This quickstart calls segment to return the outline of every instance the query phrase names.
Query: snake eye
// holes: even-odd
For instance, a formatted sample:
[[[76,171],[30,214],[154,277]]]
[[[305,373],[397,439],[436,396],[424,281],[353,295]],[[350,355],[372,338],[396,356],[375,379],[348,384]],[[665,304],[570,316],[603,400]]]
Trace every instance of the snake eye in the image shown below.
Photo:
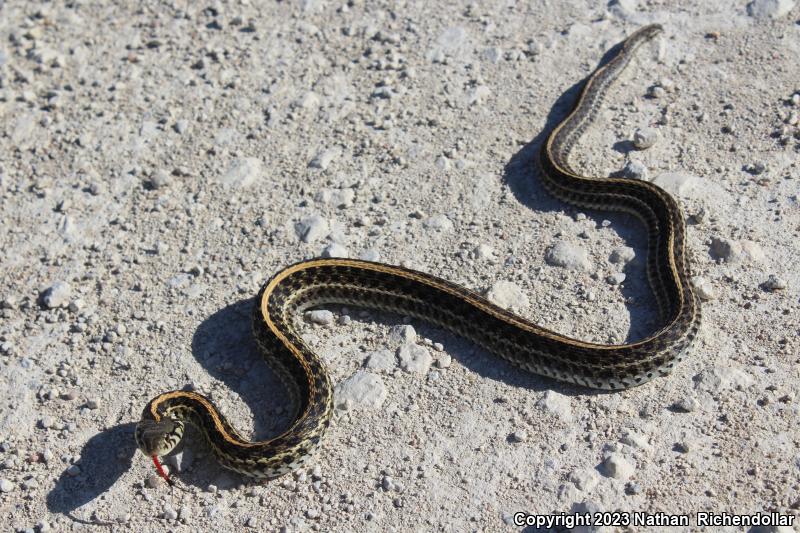
[[[183,436],[184,426],[182,422],[169,417],[163,417],[158,421],[151,419],[142,419],[137,425],[135,432],[135,439],[140,450],[146,455],[151,456],[155,455],[162,456],[167,454],[174,449]]]

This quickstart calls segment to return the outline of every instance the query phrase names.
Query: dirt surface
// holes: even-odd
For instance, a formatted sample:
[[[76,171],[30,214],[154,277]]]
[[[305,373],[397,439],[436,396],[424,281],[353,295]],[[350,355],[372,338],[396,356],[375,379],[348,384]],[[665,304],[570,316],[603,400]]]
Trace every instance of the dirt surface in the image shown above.
[[[0,2],[0,190],[2,265],[0,272],[0,518],[13,531],[131,530],[390,531],[545,531],[514,524],[514,514],[610,511],[688,515],[690,524],[673,530],[742,531],[742,527],[698,527],[697,512],[800,515],[800,319],[800,163],[800,9],[790,0],[685,2],[620,0],[611,2],[273,2]],[[639,26],[663,23],[664,35],[640,50],[574,153],[573,165],[591,175],[619,174],[654,180],[680,199],[688,221],[688,251],[697,291],[704,297],[702,331],[690,355],[672,375],[624,392],[600,393],[525,373],[469,343],[423,323],[376,312],[337,308],[302,323],[307,341],[322,354],[340,387],[336,398],[343,406],[309,468],[261,486],[221,469],[197,436],[169,463],[184,490],[168,489],[134,445],[132,430],[147,399],[165,390],[190,387],[211,397],[244,434],[266,439],[287,428],[289,407],[282,386],[261,360],[251,336],[248,316],[259,285],[286,264],[324,254],[373,259],[430,272],[482,292],[545,327],[589,341],[615,343],[644,337],[659,324],[643,266],[647,243],[641,226],[631,216],[579,211],[544,194],[533,159],[546,133],[568,110],[578,86],[611,47]],[[574,531],[657,531],[656,526],[630,525]],[[560,267],[553,250],[575,259]]]

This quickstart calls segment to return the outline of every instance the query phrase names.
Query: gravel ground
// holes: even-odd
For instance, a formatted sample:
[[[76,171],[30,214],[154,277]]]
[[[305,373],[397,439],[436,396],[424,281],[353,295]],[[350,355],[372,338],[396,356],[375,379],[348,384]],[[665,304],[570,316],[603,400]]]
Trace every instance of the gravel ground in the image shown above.
[[[792,0],[551,2],[296,1],[73,2],[0,2],[0,165],[2,270],[0,274],[0,517],[13,531],[78,531],[103,522],[120,531],[264,530],[269,531],[516,531],[513,514],[582,511],[800,513],[800,341],[800,195],[800,10]],[[589,172],[653,180],[680,198],[688,220],[688,247],[697,291],[705,298],[702,332],[690,357],[670,376],[626,392],[598,393],[523,373],[469,343],[420,322],[358,309],[330,308],[301,319],[306,338],[324,356],[338,385],[336,419],[310,468],[261,486],[222,470],[198,440],[167,461],[189,491],[169,490],[135,446],[131,432],[147,399],[162,391],[189,386],[211,396],[244,433],[266,438],[286,428],[288,409],[280,383],[259,359],[246,319],[258,286],[283,265],[319,255],[360,257],[409,266],[467,285],[546,327],[586,340],[612,343],[644,337],[657,323],[643,267],[646,236],[632,217],[579,211],[545,196],[531,157],[575,96],[575,84],[591,72],[609,48],[642,24],[663,23],[665,35],[639,53],[574,153],[575,166]],[[581,531],[657,531],[639,526]]]

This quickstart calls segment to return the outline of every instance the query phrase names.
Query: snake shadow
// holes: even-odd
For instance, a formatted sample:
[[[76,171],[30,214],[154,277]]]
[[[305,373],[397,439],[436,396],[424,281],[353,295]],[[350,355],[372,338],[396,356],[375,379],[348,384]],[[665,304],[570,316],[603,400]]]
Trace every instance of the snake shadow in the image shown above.
[[[100,497],[110,489],[124,473],[131,468],[133,458],[137,451],[134,441],[134,423],[125,423],[108,428],[91,437],[81,450],[79,460],[75,463],[80,471],[75,471],[65,468],[46,498],[47,509],[52,513],[62,514],[79,523],[98,525],[94,517],[82,518],[75,514],[78,509]]]
[[[626,342],[635,342],[655,331],[659,324],[657,306],[648,283],[645,269],[647,241],[645,229],[639,220],[628,214],[579,208],[570,205],[549,195],[542,185],[540,168],[538,162],[539,154],[550,133],[568,114],[579,96],[587,77],[564,90],[552,106],[543,128],[535,137],[516,152],[505,166],[502,180],[519,202],[534,212],[548,212],[584,213],[600,227],[602,220],[608,220],[612,229],[622,238],[626,245],[636,249],[636,258],[625,265],[623,272],[626,277],[620,289],[630,316],[630,324]],[[602,67],[619,51],[620,43],[605,53],[598,66]],[[613,148],[619,150],[619,142]]]
[[[254,298],[244,298],[228,305],[205,318],[196,329],[191,342],[192,354],[208,375],[220,382],[201,387],[200,393],[206,395],[219,404],[223,413],[244,437],[261,440],[275,437],[290,426],[292,405],[285,387],[263,358],[253,337],[251,323],[251,315],[254,303]],[[187,434],[177,452],[187,448],[197,465],[177,474],[184,484],[205,488],[212,483],[221,489],[233,488],[248,479],[226,470],[219,465],[195,428],[189,424]],[[230,415],[237,410],[229,407],[231,403],[243,403],[250,414],[250,420],[233,419]]]

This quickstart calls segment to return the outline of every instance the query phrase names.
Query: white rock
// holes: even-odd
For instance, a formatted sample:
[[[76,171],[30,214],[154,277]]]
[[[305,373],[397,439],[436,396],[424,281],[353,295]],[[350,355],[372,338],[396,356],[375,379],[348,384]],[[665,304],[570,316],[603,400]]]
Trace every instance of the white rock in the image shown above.
[[[381,378],[374,374],[360,370],[339,384],[335,390],[336,406],[342,406],[346,405],[350,408],[364,409],[371,408],[379,408],[383,403],[387,395],[385,386]]]
[[[428,372],[433,361],[432,357],[426,349],[420,346],[413,344],[405,344],[397,349],[397,355],[402,369],[408,372],[423,375]]]
[[[633,137],[633,143],[636,148],[642,150],[652,147],[657,141],[659,136],[657,130],[650,128],[641,128],[636,130]]]
[[[396,361],[395,354],[389,350],[383,349],[368,354],[365,360],[365,365],[367,369],[382,371],[387,371],[391,370],[395,367]]]
[[[509,436],[509,441],[516,443],[526,442],[528,439],[528,433],[523,430],[518,430],[513,432]]]
[[[717,392],[722,390],[734,388],[739,389],[744,389],[750,386],[754,382],[754,378],[740,369],[726,366],[717,366],[704,370],[693,378],[696,387],[711,392]]]
[[[77,298],[71,302],[70,303],[68,307],[71,312],[76,313],[80,311],[85,307],[85,303],[83,299],[79,298]]]
[[[328,310],[314,310],[306,312],[305,316],[308,321],[315,324],[322,325],[330,325],[334,322],[334,317],[332,312]]]
[[[649,172],[647,166],[640,162],[635,160],[629,160],[623,169],[623,176],[627,178],[647,181],[649,178]]]
[[[307,243],[316,241],[325,237],[329,234],[330,230],[329,222],[324,218],[317,214],[313,214],[300,220],[295,226],[295,230],[298,236],[302,241]]]
[[[635,257],[635,252],[633,248],[625,246],[621,246],[623,247],[618,247],[613,250],[609,258],[609,262],[617,264],[625,264],[631,262]]]
[[[423,222],[423,225],[426,229],[435,231],[444,232],[451,231],[453,228],[453,223],[446,215],[442,214],[430,217]]]
[[[345,258],[349,257],[349,253],[347,248],[337,243],[331,243],[324,248],[321,254],[322,258]]]
[[[716,292],[710,281],[701,276],[694,276],[691,281],[692,286],[698,297],[704,300],[711,300],[716,298]]]
[[[545,256],[545,260],[548,264],[574,270],[578,269],[583,270],[590,270],[592,266],[587,253],[583,248],[565,241],[559,241],[549,248]]]
[[[495,253],[494,249],[490,246],[486,244],[480,244],[472,251],[471,256],[476,259],[482,260],[491,261],[495,259]]]
[[[433,62],[442,62],[448,56],[460,56],[465,53],[468,46],[468,35],[466,30],[462,27],[449,27],[443,31],[434,43],[426,53],[426,57]]]
[[[320,152],[310,161],[309,166],[313,168],[317,168],[324,170],[328,168],[332,162],[338,158],[341,151],[335,148],[327,149]]]
[[[339,208],[344,208],[352,206],[355,197],[355,193],[352,189],[349,188],[345,189],[324,189],[317,193],[315,197],[315,201],[327,205]]]
[[[150,177],[149,184],[153,189],[160,189],[168,186],[171,182],[171,176],[167,172],[162,169],[159,169]]]
[[[570,400],[567,396],[561,394],[551,390],[546,392],[536,405],[540,408],[556,416],[564,421],[571,421],[573,417]]]
[[[15,489],[14,488],[14,484],[9,480],[4,478],[5,479],[0,479],[0,492],[6,493],[10,492]]]
[[[491,47],[483,51],[482,56],[483,58],[491,63],[496,64],[502,59],[503,53],[502,49],[495,47]]]
[[[486,296],[490,301],[503,308],[520,311],[528,307],[529,303],[528,297],[517,285],[512,282],[503,280],[500,280],[495,282],[487,292]]]
[[[599,482],[599,478],[596,471],[592,469],[576,469],[570,473],[569,480],[574,483],[577,488],[585,492],[591,492]]]
[[[754,0],[747,5],[747,10],[749,15],[757,19],[770,18],[774,19],[783,17],[789,13],[794,8],[795,0]]]
[[[391,327],[389,335],[390,339],[393,344],[401,343],[406,344],[412,344],[416,342],[417,338],[416,332],[413,326],[406,324]]]
[[[678,411],[687,413],[695,411],[699,409],[700,405],[698,401],[692,396],[687,395],[681,398],[673,404],[673,408]]]
[[[615,273],[607,276],[606,280],[609,284],[614,285],[619,285],[624,282],[626,278],[626,274],[622,273]]]
[[[629,479],[635,472],[634,466],[623,457],[622,454],[614,452],[610,454],[607,459],[603,463],[603,468],[608,475],[616,479],[625,480]]]
[[[766,256],[760,244],[754,241],[746,240],[740,241],[740,242],[744,258],[754,262],[763,262],[766,260]]]
[[[246,189],[257,183],[263,171],[261,161],[253,157],[235,159],[230,165],[225,173],[220,176],[218,181],[223,185],[230,188]]]
[[[171,505],[167,504],[163,509],[162,515],[164,519],[169,520],[176,520],[178,517],[178,513]]]
[[[452,362],[452,357],[448,354],[444,353],[440,353],[436,358],[435,363],[437,367],[442,369],[451,367]]]
[[[57,281],[44,291],[41,296],[43,304],[49,309],[67,307],[69,303],[69,299],[71,294],[71,287],[68,282],[61,281]]]
[[[652,450],[652,446],[649,444],[648,437],[630,429],[624,428],[620,440],[622,443],[635,448],[647,451]]]

